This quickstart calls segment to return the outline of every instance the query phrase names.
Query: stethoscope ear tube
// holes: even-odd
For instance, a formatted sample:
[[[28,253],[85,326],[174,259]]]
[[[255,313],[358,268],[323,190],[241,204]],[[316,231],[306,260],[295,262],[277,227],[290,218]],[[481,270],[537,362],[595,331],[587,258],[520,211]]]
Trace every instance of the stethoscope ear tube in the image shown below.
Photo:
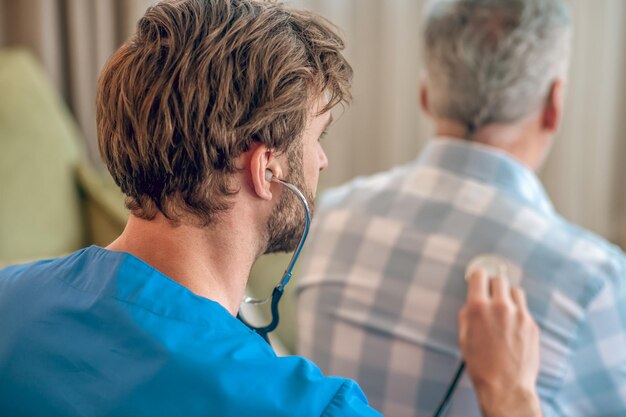
[[[238,319],[249,328],[259,334],[269,345],[269,340],[268,333],[276,329],[279,323],[280,318],[278,306],[283,294],[285,287],[291,278],[293,269],[299,257],[304,244],[307,238],[310,227],[311,215],[309,205],[303,193],[295,186],[277,178],[272,178],[273,182],[279,183],[294,193],[302,205],[304,210],[305,218],[304,230],[299,243],[281,279],[273,290],[271,298],[271,322],[265,326],[259,327],[253,325],[246,320],[240,310],[237,315]],[[263,304],[270,299],[260,300],[249,297],[245,297],[242,303],[253,304]]]

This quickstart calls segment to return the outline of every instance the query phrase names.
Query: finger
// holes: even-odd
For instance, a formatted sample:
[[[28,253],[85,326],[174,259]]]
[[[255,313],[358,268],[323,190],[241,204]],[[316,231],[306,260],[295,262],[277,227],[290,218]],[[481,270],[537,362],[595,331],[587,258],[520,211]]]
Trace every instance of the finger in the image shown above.
[[[481,268],[471,271],[468,281],[467,301],[483,301],[489,298],[488,290],[489,291],[487,274],[485,270]]]
[[[511,296],[510,295],[510,284],[506,278],[499,277],[495,277],[489,280],[490,294],[492,298],[505,301],[509,301]]]
[[[467,330],[466,315],[465,308],[463,308],[459,311],[458,318],[458,336],[459,346],[463,346],[465,342],[465,337]]]
[[[511,289],[511,297],[513,301],[517,308],[523,311],[527,309],[527,303],[526,296],[524,290],[519,287],[514,287],[512,288]]]

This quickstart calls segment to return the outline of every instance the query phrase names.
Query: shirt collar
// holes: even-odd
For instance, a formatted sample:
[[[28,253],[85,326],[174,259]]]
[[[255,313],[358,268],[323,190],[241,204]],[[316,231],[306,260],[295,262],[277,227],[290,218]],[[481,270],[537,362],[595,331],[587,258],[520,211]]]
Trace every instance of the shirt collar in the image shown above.
[[[501,191],[521,200],[546,214],[554,214],[554,208],[545,190],[536,175],[528,168],[504,152],[493,147],[461,139],[438,137],[428,143],[418,159],[420,165],[436,167],[465,178],[471,178],[480,182],[493,186]]]
[[[209,326],[217,331],[250,330],[233,316],[218,302],[197,295],[142,260],[129,253],[106,249],[93,245],[78,253],[87,255],[81,259],[89,273],[79,274],[66,274],[66,281],[85,291],[105,295],[154,313],[158,316],[171,318],[184,322]]]

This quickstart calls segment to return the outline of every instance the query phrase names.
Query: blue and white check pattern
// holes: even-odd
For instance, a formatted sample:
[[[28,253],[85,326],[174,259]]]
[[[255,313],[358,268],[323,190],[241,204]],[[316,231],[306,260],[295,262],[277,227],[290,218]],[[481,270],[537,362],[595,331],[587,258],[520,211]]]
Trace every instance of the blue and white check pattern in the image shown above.
[[[437,138],[430,143],[417,161],[383,174],[356,180],[324,195],[314,226],[298,291],[300,353],[314,360],[326,373],[357,379],[374,407],[389,416],[432,416],[459,362],[457,339],[457,314],[465,299],[464,269],[477,254],[494,253],[511,261],[510,278],[526,290],[530,309],[541,329],[541,368],[538,385],[545,416],[626,416],[626,260],[622,251],[588,232],[570,224],[557,215],[536,176],[512,158],[492,148],[456,139]],[[480,416],[472,386],[465,375],[453,399],[449,416]]]

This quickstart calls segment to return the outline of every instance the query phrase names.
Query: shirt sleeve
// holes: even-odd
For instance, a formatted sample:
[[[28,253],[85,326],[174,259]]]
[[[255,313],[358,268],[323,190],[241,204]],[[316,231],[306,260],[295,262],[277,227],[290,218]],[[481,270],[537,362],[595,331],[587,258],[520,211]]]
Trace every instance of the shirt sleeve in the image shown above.
[[[357,384],[351,380],[347,380],[342,384],[337,392],[322,415],[322,417],[382,417],[382,414],[370,407],[364,394]]]
[[[566,373],[563,386],[554,399],[553,406],[557,415],[571,417],[611,416],[626,415],[626,292],[624,283],[607,283],[589,306],[586,320],[581,324],[576,345]],[[620,280],[626,280],[625,275]]]

